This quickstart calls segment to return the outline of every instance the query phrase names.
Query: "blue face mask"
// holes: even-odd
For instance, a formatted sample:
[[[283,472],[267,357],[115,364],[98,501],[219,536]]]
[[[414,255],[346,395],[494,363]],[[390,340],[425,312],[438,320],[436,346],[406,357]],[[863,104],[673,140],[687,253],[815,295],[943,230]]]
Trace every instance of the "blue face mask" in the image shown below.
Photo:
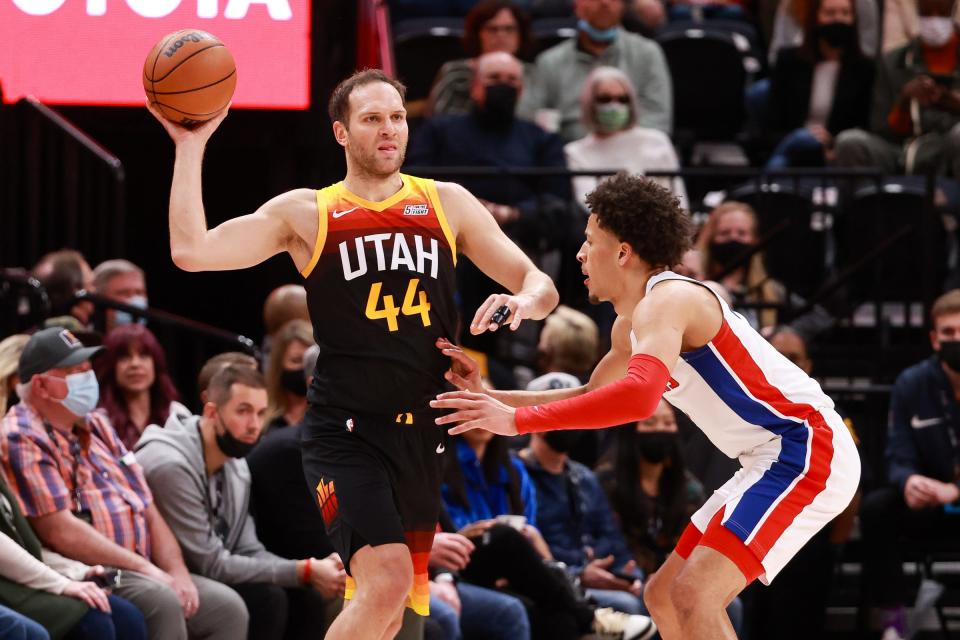
[[[96,377],[92,369],[81,373],[69,374],[65,379],[68,386],[68,392],[67,397],[60,401],[65,408],[78,417],[82,417],[94,410],[97,406],[99,399],[99,385]]]
[[[128,312],[120,310],[116,310],[114,314],[113,325],[117,326],[133,324],[135,321],[133,315]],[[135,296],[123,301],[127,304],[142,309],[148,308],[148,301],[146,297],[142,296]],[[141,317],[136,320],[138,323],[145,325],[147,320]]]
[[[595,42],[604,43],[610,43],[616,40],[619,30],[617,26],[604,30],[600,30],[593,27],[585,19],[579,19],[577,26],[578,30],[586,34],[589,38]]]

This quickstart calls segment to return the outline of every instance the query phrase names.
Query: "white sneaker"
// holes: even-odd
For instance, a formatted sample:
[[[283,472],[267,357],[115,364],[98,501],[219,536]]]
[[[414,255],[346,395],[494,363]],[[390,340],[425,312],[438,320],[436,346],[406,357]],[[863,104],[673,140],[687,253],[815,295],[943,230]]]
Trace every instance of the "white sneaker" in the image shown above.
[[[642,615],[632,615],[616,611],[611,608],[597,608],[594,613],[594,620],[593,629],[596,634],[607,635],[624,640],[648,640],[656,634],[657,628],[652,619]]]
[[[906,640],[899,632],[896,628],[892,627],[887,627],[884,631],[882,635],[881,640]]]

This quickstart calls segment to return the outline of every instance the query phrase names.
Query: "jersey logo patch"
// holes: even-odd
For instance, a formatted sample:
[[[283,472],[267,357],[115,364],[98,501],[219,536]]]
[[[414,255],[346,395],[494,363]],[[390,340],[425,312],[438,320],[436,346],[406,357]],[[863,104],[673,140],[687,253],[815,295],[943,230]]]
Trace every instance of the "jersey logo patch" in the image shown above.
[[[404,207],[403,214],[405,216],[423,216],[428,215],[429,211],[429,206],[426,204],[409,204]]]
[[[671,377],[668,382],[667,384],[666,391],[671,391],[678,388],[679,386],[679,382],[673,378]]]

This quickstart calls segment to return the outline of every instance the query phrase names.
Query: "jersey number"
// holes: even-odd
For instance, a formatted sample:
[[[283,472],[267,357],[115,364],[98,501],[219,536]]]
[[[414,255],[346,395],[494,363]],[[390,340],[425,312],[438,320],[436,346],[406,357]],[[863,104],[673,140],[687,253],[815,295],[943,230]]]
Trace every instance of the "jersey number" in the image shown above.
[[[399,309],[394,302],[394,297],[388,294],[382,296],[382,309],[380,306],[382,282],[374,282],[371,286],[365,310],[366,317],[373,320],[386,319],[390,333],[399,330],[397,319],[401,313],[406,316],[420,315],[424,327],[429,327],[431,323],[429,313],[431,306],[427,299],[426,291],[417,291],[420,279],[414,278],[409,281],[402,305]]]

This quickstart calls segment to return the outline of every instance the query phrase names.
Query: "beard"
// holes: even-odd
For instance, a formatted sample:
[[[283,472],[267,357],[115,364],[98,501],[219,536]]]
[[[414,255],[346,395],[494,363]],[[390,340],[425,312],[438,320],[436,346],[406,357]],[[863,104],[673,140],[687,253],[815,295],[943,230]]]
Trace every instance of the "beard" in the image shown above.
[[[370,176],[381,178],[385,178],[395,174],[403,164],[405,158],[406,144],[398,142],[398,152],[396,157],[392,159],[387,159],[378,157],[378,152],[375,147],[372,151],[361,150],[355,151],[348,149],[347,152],[354,164],[360,172]]]

